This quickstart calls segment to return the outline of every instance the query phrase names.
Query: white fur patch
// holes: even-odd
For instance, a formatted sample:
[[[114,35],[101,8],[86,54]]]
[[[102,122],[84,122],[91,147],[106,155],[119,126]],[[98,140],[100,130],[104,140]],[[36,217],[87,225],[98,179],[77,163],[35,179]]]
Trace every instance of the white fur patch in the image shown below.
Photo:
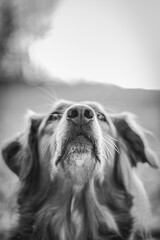
[[[60,240],[66,240],[66,238],[65,235],[66,237],[65,230],[65,226],[62,226],[60,233]]]
[[[72,218],[71,218],[76,230],[76,235],[75,235],[76,237],[77,239],[82,229],[82,219],[83,221],[82,216],[78,210],[74,210],[71,214],[72,214]]]
[[[152,214],[151,213],[150,204],[148,199],[147,194],[143,185],[136,172],[136,168],[130,166],[129,160],[125,152],[123,151],[121,151],[121,168],[123,173],[122,174],[124,178],[124,182],[127,189],[131,194],[133,197],[133,206],[131,210],[131,213],[135,220],[134,223],[134,229],[137,230],[142,231],[140,230],[145,230],[149,231],[149,224],[151,217]]]

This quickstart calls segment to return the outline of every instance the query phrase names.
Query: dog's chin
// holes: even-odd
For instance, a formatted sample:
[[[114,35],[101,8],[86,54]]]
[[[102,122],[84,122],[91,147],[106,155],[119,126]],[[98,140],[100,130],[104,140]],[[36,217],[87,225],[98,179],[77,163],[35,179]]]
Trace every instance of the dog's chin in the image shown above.
[[[93,145],[91,141],[83,136],[81,135],[80,135],[68,143],[66,145],[62,156],[59,164],[61,165],[65,174],[65,177],[72,179],[75,184],[81,185],[88,181],[91,179],[95,168],[96,162],[95,150]]]

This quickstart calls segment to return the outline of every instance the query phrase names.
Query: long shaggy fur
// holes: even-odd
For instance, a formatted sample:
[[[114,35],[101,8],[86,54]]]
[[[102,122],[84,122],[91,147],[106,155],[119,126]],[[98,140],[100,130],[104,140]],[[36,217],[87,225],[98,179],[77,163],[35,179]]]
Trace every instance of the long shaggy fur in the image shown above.
[[[147,163],[154,167],[158,167],[157,162],[153,153],[149,148],[145,139],[143,132],[129,113],[125,113],[112,115],[108,114],[100,104],[92,102],[85,102],[77,103],[65,101],[58,101],[50,112],[43,115],[38,115],[32,112],[28,113],[28,126],[26,130],[8,143],[5,146],[2,151],[3,156],[6,163],[13,172],[18,175],[20,182],[20,188],[18,194],[17,201],[19,218],[17,222],[17,226],[11,231],[10,240],[102,240],[125,240],[150,239],[150,231],[148,222],[151,216],[150,206],[145,190],[141,181],[136,174],[136,167],[138,162]]]

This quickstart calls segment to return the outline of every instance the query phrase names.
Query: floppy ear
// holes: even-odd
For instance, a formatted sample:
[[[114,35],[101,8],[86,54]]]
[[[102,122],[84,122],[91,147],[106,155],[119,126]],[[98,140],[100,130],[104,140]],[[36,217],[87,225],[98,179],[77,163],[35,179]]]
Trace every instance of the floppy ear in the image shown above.
[[[12,171],[21,178],[24,178],[28,173],[31,167],[32,163],[32,154],[33,156],[35,150],[33,149],[35,144],[34,143],[36,140],[36,136],[38,128],[42,120],[42,116],[36,114],[30,111],[29,112],[27,117],[28,119],[28,125],[27,130],[23,133],[19,134],[14,138],[7,143],[5,145],[2,150],[2,155],[3,157],[5,162]]]
[[[120,114],[117,114],[119,115],[113,117],[112,119],[117,131],[118,135],[122,140],[127,148],[127,152],[130,157],[131,162],[132,166],[136,166],[137,162],[148,163],[154,168],[158,168],[159,166],[158,160],[155,154],[150,148],[147,143],[147,141],[144,135],[144,132],[140,126],[136,123],[134,115],[130,113],[124,113]]]

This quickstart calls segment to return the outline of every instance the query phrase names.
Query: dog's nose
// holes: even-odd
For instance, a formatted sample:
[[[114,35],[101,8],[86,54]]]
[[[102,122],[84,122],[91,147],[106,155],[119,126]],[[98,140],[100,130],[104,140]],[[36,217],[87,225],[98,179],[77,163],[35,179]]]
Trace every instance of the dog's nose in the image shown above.
[[[67,119],[72,121],[73,122],[77,124],[86,124],[90,122],[94,119],[94,111],[88,106],[79,105],[75,106],[72,106],[72,107],[68,109],[67,114]]]

